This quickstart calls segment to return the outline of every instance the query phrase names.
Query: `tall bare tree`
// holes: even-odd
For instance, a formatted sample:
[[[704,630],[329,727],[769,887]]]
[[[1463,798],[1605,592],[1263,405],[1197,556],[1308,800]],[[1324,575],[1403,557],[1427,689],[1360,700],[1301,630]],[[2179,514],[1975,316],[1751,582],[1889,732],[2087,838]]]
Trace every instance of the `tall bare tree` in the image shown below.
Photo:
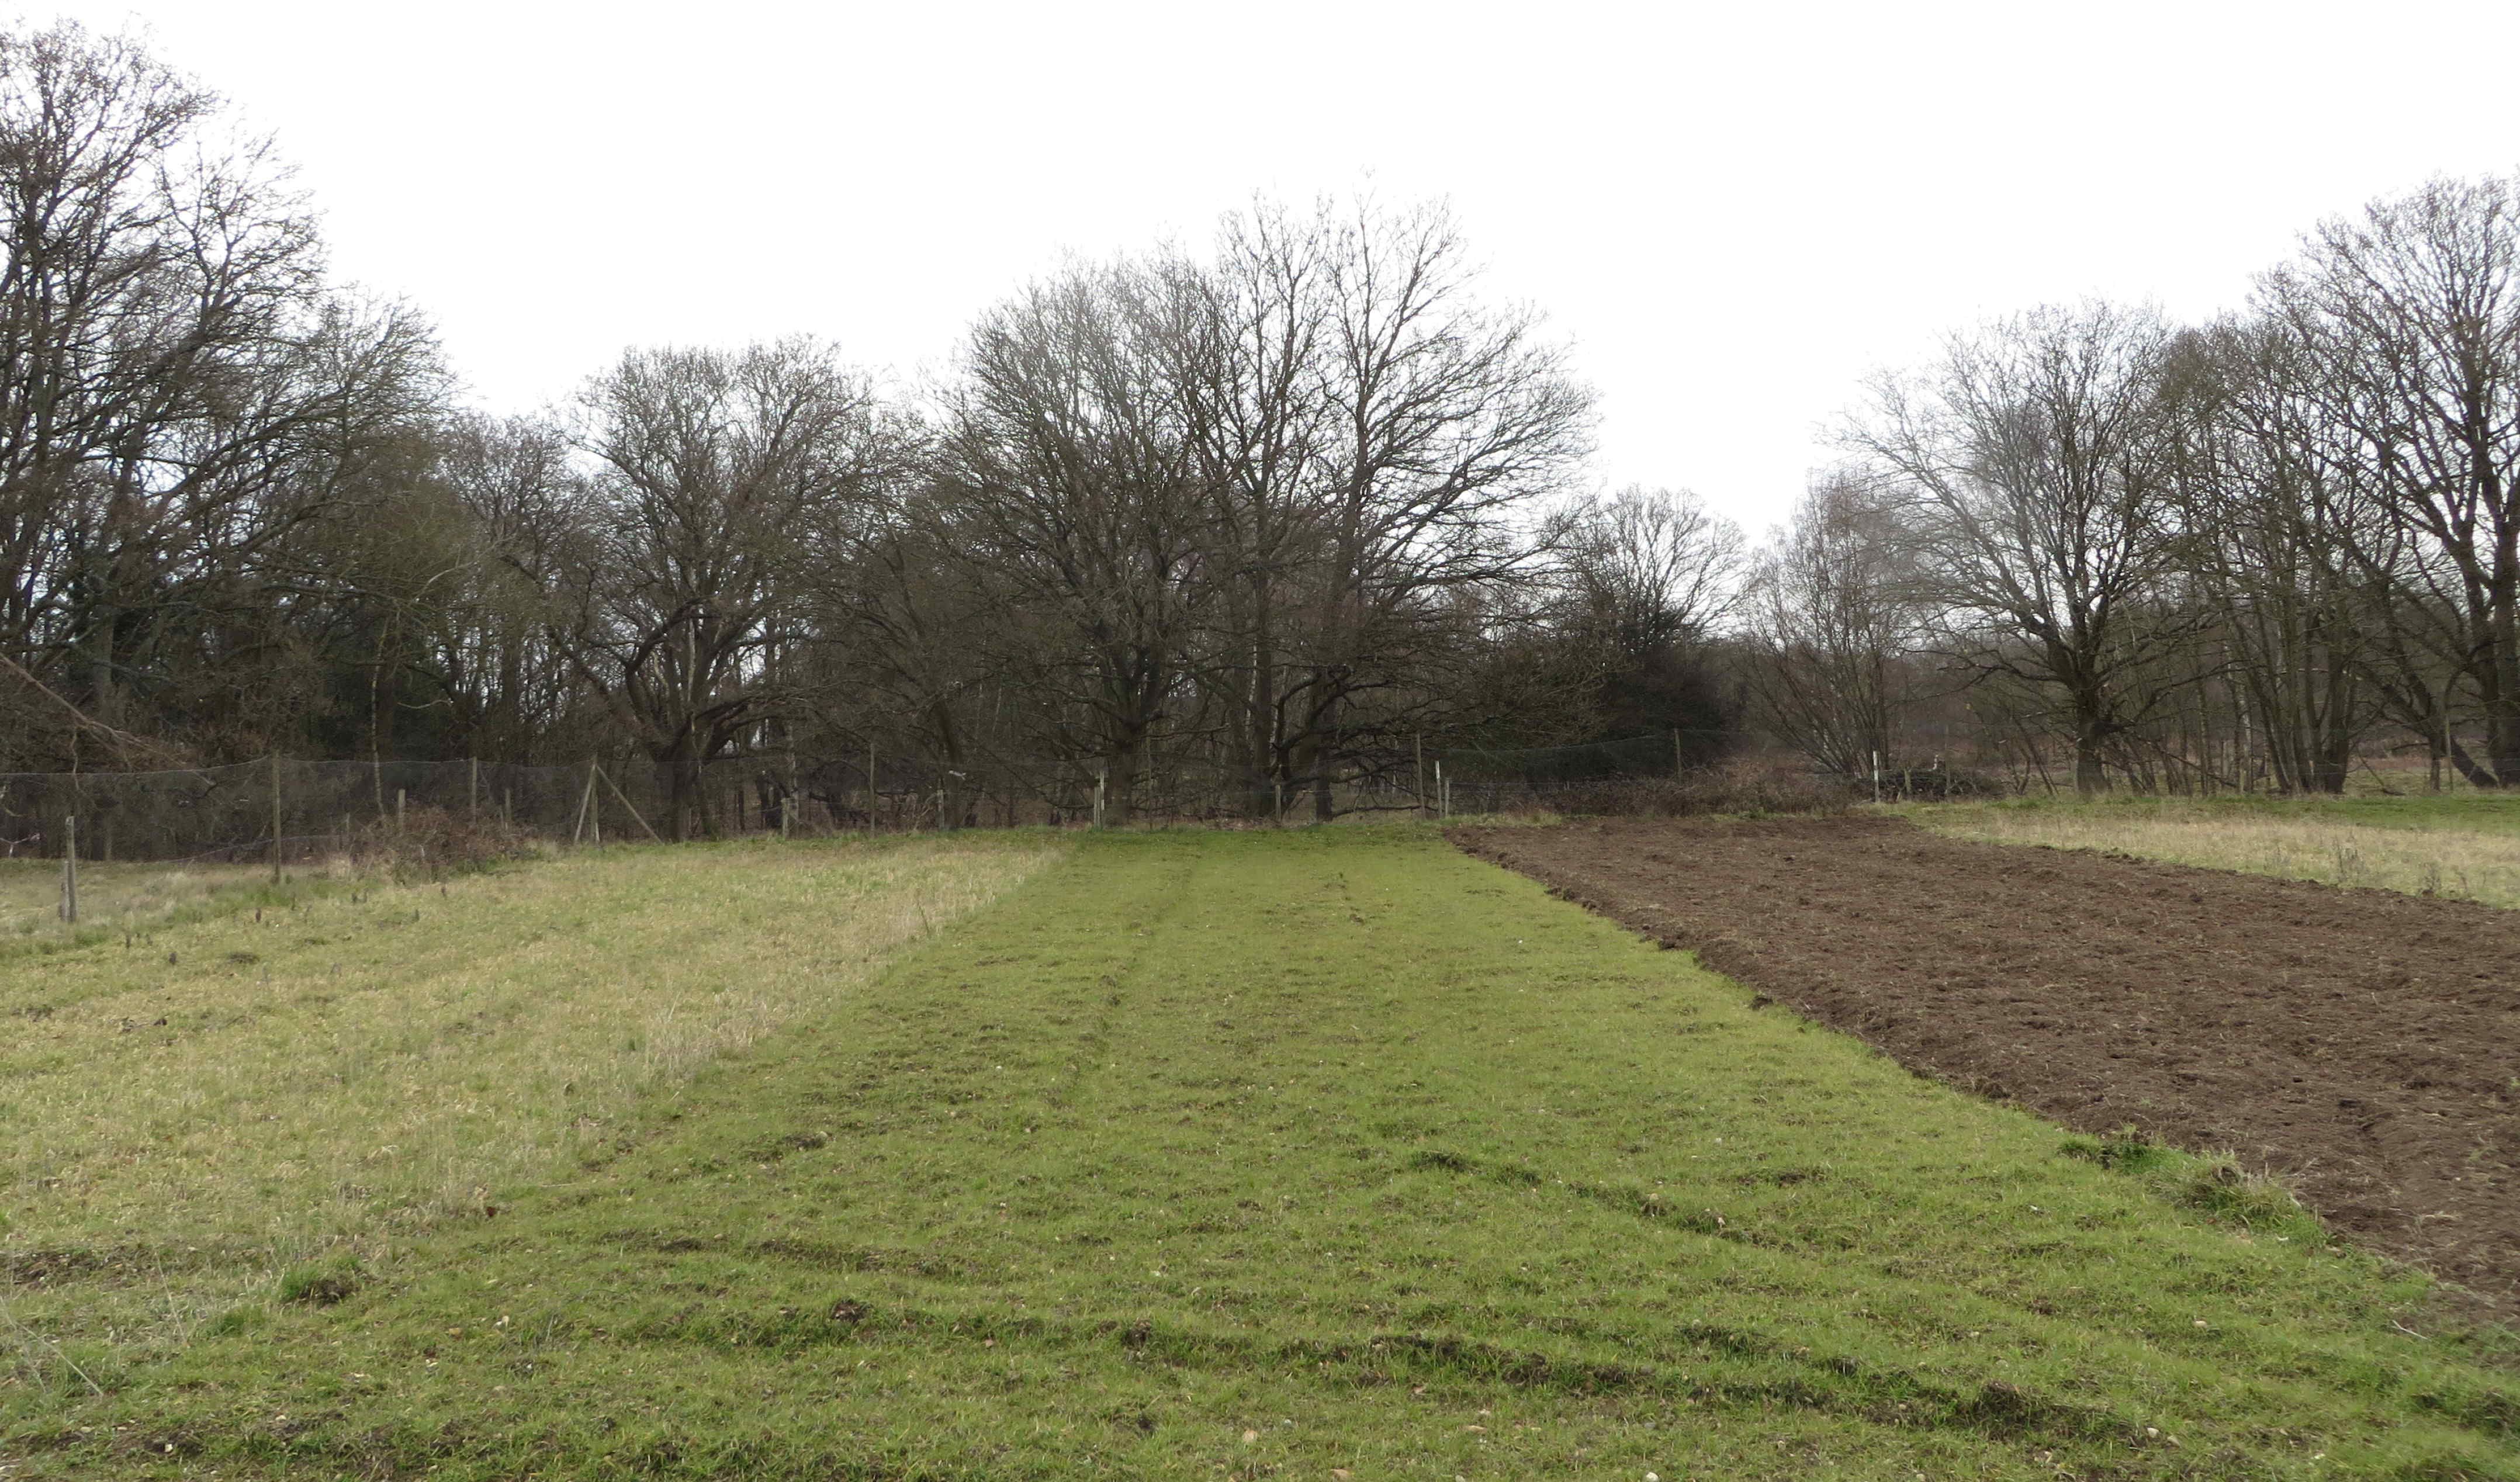
[[[2520,191],[2510,178],[2436,181],[2406,197],[2372,202],[2358,215],[2325,222],[2311,234],[2301,260],[2267,276],[2261,299],[2298,337],[2317,374],[2303,384],[2335,431],[2353,440],[2401,536],[2389,561],[2403,588],[2395,613],[2419,625],[2447,619],[2457,659],[2485,726],[2485,758],[2452,749],[2469,780],[2481,786],[2520,786]],[[2436,569],[2451,579],[2440,601],[2421,590]]]
[[[0,33],[0,653],[88,706],[105,725],[140,724],[135,702],[201,675],[222,655],[270,653],[272,629],[306,585],[287,564],[294,531],[353,499],[391,497],[387,478],[442,393],[428,327],[399,306],[356,304],[326,292],[314,222],[265,145],[226,134],[217,98],[124,40],[96,37],[67,22],[44,31]]]
[[[1591,449],[1593,393],[1571,375],[1564,346],[1544,337],[1536,313],[1488,305],[1476,296],[1476,274],[1450,211],[1437,204],[1395,213],[1367,202],[1345,210],[1326,207],[1317,216],[1321,323],[1317,393],[1326,400],[1326,438],[1316,467],[1324,540],[1321,564],[1307,590],[1304,630],[1275,709],[1283,717],[1290,767],[1307,777],[1320,820],[1334,813],[1333,785],[1345,765],[1377,750],[1388,756],[1408,708],[1377,715],[1371,700],[1408,696],[1412,659],[1450,619],[1458,597],[1479,587],[1537,574],[1539,549],[1516,528],[1526,507],[1561,486]]]
[[[566,641],[573,664],[599,700],[647,753],[658,775],[674,831],[684,836],[718,827],[700,772],[766,714],[796,700],[787,676],[761,662],[763,653],[797,639],[811,536],[847,517],[849,506],[879,501],[909,466],[915,448],[904,425],[879,402],[870,382],[816,340],[788,339],[733,351],[667,349],[634,351],[590,383],[580,397],[578,445],[590,463],[580,508],[586,522],[586,565],[578,572]]]
[[[2280,322],[2233,319],[2183,336],[2169,382],[2186,415],[2179,458],[2181,511],[2198,593],[2217,612],[2208,641],[2239,699],[2242,733],[2263,753],[2272,785],[2285,790],[2342,791],[2355,748],[2376,717],[2379,695],[2368,681],[2387,651],[2374,642],[2372,588],[2395,579],[2368,559],[2388,533],[2362,460],[2305,391],[2313,374],[2297,338]]]
[[[1916,536],[1912,560],[1938,612],[1938,642],[1952,657],[1980,671],[2009,675],[2052,694],[2076,753],[2076,787],[2089,794],[2105,788],[2108,748],[2194,677],[2181,657],[2200,623],[2197,610],[2169,589],[2186,560],[2176,493],[2173,424],[2160,383],[2171,332],[2150,310],[2096,304],[2035,310],[1950,341],[1942,362],[1924,375],[1877,379],[1870,412],[1848,426],[1845,444],[1871,464]]]
[[[1046,740],[1102,774],[1114,817],[1127,819],[1148,768],[1157,728],[1181,701],[1188,649],[1198,609],[1212,589],[1210,502],[1164,380],[1160,283],[1140,265],[1075,266],[985,315],[970,335],[960,383],[949,391],[935,467],[946,538],[938,545],[968,564],[976,585],[995,594],[995,641],[1007,683],[1032,692],[1037,711],[1055,719]]]

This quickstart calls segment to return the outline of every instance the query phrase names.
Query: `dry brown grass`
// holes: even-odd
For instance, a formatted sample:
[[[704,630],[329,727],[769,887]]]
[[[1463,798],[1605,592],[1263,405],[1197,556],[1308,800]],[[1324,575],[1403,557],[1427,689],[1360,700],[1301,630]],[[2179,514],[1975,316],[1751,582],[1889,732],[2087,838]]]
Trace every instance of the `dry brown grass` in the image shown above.
[[[2002,843],[2122,852],[2151,859],[2349,886],[2364,886],[2469,899],[2506,908],[2520,907],[2520,841],[2510,831],[2450,827],[2395,828],[2267,809],[2244,811],[2169,802],[2153,805],[2022,807],[1948,805],[1908,810],[1917,822],[1951,835]]]
[[[114,1331],[114,1343],[161,1347],[320,1251],[379,1261],[401,1235],[470,1212],[598,1140],[630,1102],[869,982],[904,947],[992,899],[1057,855],[1048,840],[958,836],[865,844],[623,849],[448,882],[358,890],[162,930],[148,944],[106,943],[0,965],[0,1292],[16,1285],[19,1310],[0,1323],[0,1354],[16,1331]],[[64,1310],[32,1277],[100,1264],[121,1268],[105,1302],[89,1281],[78,1310]]]

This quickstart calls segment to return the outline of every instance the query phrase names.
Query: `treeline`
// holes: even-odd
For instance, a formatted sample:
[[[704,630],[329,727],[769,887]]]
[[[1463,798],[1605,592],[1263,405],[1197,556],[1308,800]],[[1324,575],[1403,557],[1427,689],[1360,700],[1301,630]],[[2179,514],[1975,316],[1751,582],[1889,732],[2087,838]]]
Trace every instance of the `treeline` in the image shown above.
[[[1963,683],[1984,754],[2044,778],[2051,750],[2085,792],[2124,780],[2143,788],[2338,791],[2373,748],[2419,753],[2435,788],[2449,770],[2480,788],[2520,785],[2520,202],[2511,180],[2441,181],[2313,229],[2297,258],[2262,274],[2248,309],[2194,327],[2111,303],[2037,310],[1952,339],[1936,365],[1875,380],[1868,407],[1843,429],[1851,463],[1809,494],[1792,528],[1763,558],[1749,623],[1752,682],[1767,725],[1828,765],[1851,771],[1871,750],[1912,754],[1914,718]]]
[[[426,322],[332,285],[312,218],[261,144],[229,144],[216,100],[129,45],[64,26],[0,42],[0,225],[10,244],[0,293],[1,652],[15,686],[0,769],[40,770],[289,754],[558,762],[634,750],[682,831],[717,826],[708,763],[750,756],[774,810],[793,781],[837,801],[869,763],[914,768],[949,818],[1102,792],[1105,808],[1327,816],[1359,803],[1426,742],[1532,743],[1677,729],[1712,755],[1726,724],[1712,681],[1685,649],[1716,616],[1710,581],[1733,538],[1690,499],[1644,492],[1573,499],[1593,427],[1592,397],[1527,310],[1489,303],[1443,210],[1259,205],[1227,221],[1213,249],[1069,266],[980,315],[943,384],[902,395],[805,337],[737,349],[633,349],[551,415],[494,420],[458,410]]]
[[[1836,470],[1762,548],[1684,493],[1588,491],[1594,398],[1531,310],[1492,300],[1441,207],[1261,202],[1225,220],[1213,245],[1067,266],[979,315],[939,383],[904,391],[805,337],[735,349],[634,349],[547,415],[495,419],[461,410],[427,321],[332,282],[312,216],[264,143],[235,137],[214,96],[125,43],[66,25],[0,39],[0,770],[50,771],[291,755],[575,764],[594,752],[642,762],[675,832],[722,828],[730,768],[772,818],[800,787],[833,805],[914,787],[940,818],[1039,816],[1041,808],[1314,818],[1417,800],[1421,755],[1487,756],[1537,781],[1691,765],[1763,743],[1833,772],[2008,770],[2023,784],[2068,758],[2082,786],[2338,787],[2361,747],[2401,736],[2483,786],[2520,780],[2519,560],[2509,486],[2520,313],[2508,185],[2445,183],[2321,230],[2242,317],[2192,329],[2113,305],[2039,311],[1954,340],[1943,364],[1879,382]]]

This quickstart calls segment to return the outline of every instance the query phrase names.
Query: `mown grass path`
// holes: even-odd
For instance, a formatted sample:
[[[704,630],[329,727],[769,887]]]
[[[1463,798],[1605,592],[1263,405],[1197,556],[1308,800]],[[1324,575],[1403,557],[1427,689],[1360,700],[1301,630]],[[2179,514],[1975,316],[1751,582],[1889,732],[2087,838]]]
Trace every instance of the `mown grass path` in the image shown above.
[[[2065,1155],[2055,1128],[1932,1086],[1417,830],[1099,837],[821,1016],[723,1057],[587,1160],[422,1249],[335,1305],[278,1304],[110,1396],[17,1396],[6,1443],[26,1476],[202,1466],[319,1475],[694,1477],[1904,1477],[2512,1475],[2517,1390],[2473,1338],[2415,1336],[2422,1285],[2280,1219],[2254,1232],[2174,1207],[2151,1182]]]

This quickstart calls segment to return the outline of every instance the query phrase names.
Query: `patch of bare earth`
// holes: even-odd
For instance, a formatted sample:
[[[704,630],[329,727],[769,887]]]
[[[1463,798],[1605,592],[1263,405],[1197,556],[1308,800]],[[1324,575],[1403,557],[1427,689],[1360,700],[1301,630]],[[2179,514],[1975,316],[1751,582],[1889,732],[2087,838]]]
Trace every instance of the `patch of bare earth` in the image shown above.
[[[1940,837],[1894,818],[1608,821],[1551,828],[1456,829],[1455,842],[1661,941],[1825,1024],[1860,1035],[1918,1070],[2092,1133],[2135,1125],[2156,1140],[2198,1150],[2228,1150],[2277,1171],[2322,1218],[2383,1251],[2429,1266],[2507,1315],[2520,1310],[2520,914],[2468,903],[2237,875],[2099,854],[2012,847]]]

